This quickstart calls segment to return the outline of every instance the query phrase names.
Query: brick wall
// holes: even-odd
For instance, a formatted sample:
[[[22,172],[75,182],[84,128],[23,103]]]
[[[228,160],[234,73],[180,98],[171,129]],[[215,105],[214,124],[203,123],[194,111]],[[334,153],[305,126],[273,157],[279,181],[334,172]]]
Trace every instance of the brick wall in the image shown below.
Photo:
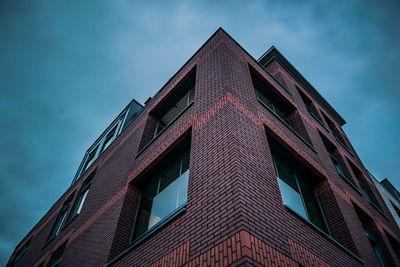
[[[343,156],[365,173],[365,169],[353,148],[346,149],[336,142],[331,133],[317,122],[307,111],[296,87],[302,88],[278,62],[274,61],[268,68],[270,74],[222,30],[218,30],[153,98],[140,114],[100,157],[96,160],[79,181],[68,190],[24,239],[33,238],[22,263],[32,265],[48,261],[53,251],[66,241],[68,242],[62,260],[62,266],[96,266],[108,264],[118,266],[214,266],[360,266],[364,262],[366,266],[373,266],[377,263],[372,250],[368,245],[354,208],[355,204],[362,209],[375,221],[378,232],[388,231],[399,240],[399,232],[388,210],[381,205],[386,217],[369,204],[367,200],[339,177],[329,157],[318,131],[323,132]],[[130,248],[130,238],[139,197],[137,183],[181,141],[187,136],[191,138],[189,184],[186,210],[136,246]],[[333,237],[326,236],[305,220],[283,206],[271,155],[267,134],[278,141],[284,147],[321,181],[317,191]],[[153,140],[154,122],[149,114],[194,67],[196,68],[195,102],[172,124]],[[296,109],[296,121],[307,140],[303,140],[258,101],[251,81],[249,65],[273,86],[282,98]],[[78,192],[82,182],[95,168],[96,173],[82,211],[69,225],[65,226],[57,237],[43,248],[52,225],[63,202],[70,194]],[[398,264],[387,240],[383,235],[381,241],[387,248],[393,263]],[[322,109],[318,103],[314,103],[318,110]]]

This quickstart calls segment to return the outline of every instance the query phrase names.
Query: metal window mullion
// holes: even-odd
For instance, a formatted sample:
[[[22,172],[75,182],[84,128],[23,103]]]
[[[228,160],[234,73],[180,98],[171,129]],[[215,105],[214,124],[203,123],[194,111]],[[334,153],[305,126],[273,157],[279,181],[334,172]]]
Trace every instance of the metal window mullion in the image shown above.
[[[331,235],[331,232],[325,216],[321,205],[318,197],[317,196],[316,192],[313,189],[313,193],[315,197],[316,201],[321,213],[323,220],[324,223],[329,235]]]

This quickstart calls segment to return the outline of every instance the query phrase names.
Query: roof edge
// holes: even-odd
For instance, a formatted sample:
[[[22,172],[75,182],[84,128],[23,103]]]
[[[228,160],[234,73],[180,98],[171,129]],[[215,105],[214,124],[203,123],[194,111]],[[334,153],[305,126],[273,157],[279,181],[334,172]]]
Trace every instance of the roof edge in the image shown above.
[[[340,126],[343,126],[346,122],[342,117],[328,102],[302,75],[279,51],[275,46],[271,46],[257,61],[262,65],[270,60],[275,57],[278,62],[283,66],[302,87],[306,89],[306,90],[325,110],[337,121]]]

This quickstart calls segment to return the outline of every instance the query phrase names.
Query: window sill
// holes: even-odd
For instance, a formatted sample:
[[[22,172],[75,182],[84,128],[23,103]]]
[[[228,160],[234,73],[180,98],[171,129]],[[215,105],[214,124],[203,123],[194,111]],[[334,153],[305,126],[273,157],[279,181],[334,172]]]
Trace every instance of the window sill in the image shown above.
[[[139,150],[135,156],[135,158],[136,158],[159,137],[163,132],[167,130],[167,128],[175,122],[183,113],[193,105],[194,101],[193,101],[188,105],[170,122],[156,135],[141,149]]]
[[[265,104],[258,98],[258,101],[266,108],[277,118],[286,126],[301,140],[314,152],[317,153],[317,152],[313,146],[309,143],[296,131],[285,121],[280,117],[270,108]]]
[[[370,201],[369,200],[369,204],[375,209],[384,217],[385,217],[386,220],[390,221],[389,217],[385,214],[383,210],[382,210],[374,203]]]
[[[341,174],[338,171],[339,176],[349,185],[359,194],[362,196],[364,195],[349,179],[345,176]]]
[[[283,204],[286,209],[290,212],[292,213],[304,222],[316,230],[326,238],[330,241],[332,242],[338,247],[351,256],[359,262],[363,264],[364,264],[364,261],[363,260],[348,249],[342,245],[332,237],[320,229],[315,225],[306,219],[304,218],[292,209],[286,205],[284,204]]]
[[[174,219],[184,212],[186,211],[186,203],[180,207],[178,208],[165,218],[134,240],[130,247],[128,248],[113,259],[105,265],[105,267],[110,266],[116,262],[120,259],[126,254],[145,240],[149,238],[149,237],[160,229]]]

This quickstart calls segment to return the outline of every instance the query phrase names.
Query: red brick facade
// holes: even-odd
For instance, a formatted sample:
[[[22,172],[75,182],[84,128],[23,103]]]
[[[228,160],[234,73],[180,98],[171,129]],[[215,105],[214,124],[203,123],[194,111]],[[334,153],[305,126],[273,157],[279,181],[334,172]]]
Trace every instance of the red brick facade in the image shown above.
[[[388,239],[388,234],[400,243],[400,232],[371,180],[366,180],[377,200],[378,209],[369,203],[357,182],[352,187],[339,176],[322,141],[321,136],[336,146],[350,180],[357,181],[352,170],[349,161],[368,177],[366,170],[331,111],[306,90],[278,59],[273,57],[264,68],[220,28],[152,99],[129,126],[64,194],[16,248],[10,259],[9,265],[21,247],[30,239],[30,243],[20,262],[20,266],[46,266],[55,250],[66,242],[60,266],[316,266],[378,266],[378,261],[364,231],[357,214],[364,213],[373,221],[374,230],[388,265],[400,265],[399,260]],[[190,171],[186,209],[140,243],[132,246],[131,235],[139,205],[140,193],[137,184],[146,179],[146,174],[186,138],[190,138]],[[321,181],[315,189],[331,234],[327,235],[283,205],[268,140],[272,137]],[[160,105],[193,69],[196,73],[194,101],[170,126],[153,139],[154,125],[153,110]],[[251,79],[251,70],[261,76],[286,103],[294,108],[295,131],[280,120],[258,100]],[[95,175],[81,213],[62,228],[54,239],[47,243],[47,237],[65,200],[72,195],[75,201],[83,181],[96,169]],[[333,122],[343,137],[345,144],[339,144],[328,128],[314,119],[307,110],[298,90],[314,101],[313,105]]]

